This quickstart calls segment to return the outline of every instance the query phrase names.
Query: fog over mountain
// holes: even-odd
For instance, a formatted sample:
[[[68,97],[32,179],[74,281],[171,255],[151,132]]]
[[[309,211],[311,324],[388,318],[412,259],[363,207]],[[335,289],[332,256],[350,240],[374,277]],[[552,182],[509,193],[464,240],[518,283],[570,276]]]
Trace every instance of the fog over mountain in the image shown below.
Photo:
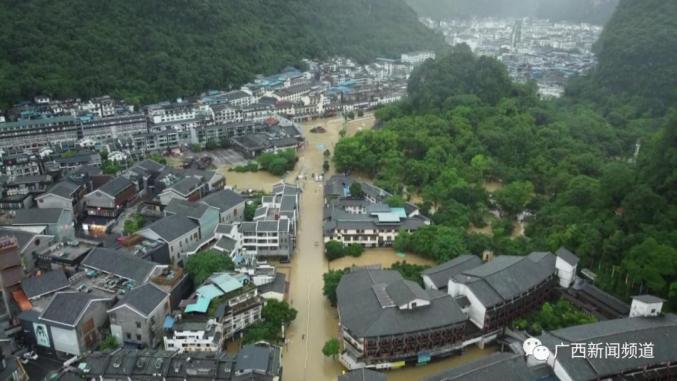
[[[555,21],[587,22],[601,25],[608,22],[619,0],[406,0],[409,4],[420,16],[431,17],[437,19],[453,17],[524,17],[528,16],[533,17],[546,18]]]

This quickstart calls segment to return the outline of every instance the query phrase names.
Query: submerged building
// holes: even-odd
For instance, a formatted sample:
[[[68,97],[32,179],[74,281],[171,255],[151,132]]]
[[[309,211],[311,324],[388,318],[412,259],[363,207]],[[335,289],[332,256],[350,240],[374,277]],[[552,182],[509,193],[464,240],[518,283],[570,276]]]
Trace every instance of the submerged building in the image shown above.
[[[365,368],[395,368],[410,364],[421,364],[456,353],[473,343],[481,346],[496,339],[511,322],[537,309],[553,295],[559,285],[569,286],[570,274],[575,272],[568,263],[574,258],[562,254],[569,262],[550,252],[534,252],[524,256],[500,256],[486,264],[474,256],[466,255],[425,271],[423,275],[425,289],[413,282],[404,280],[398,272],[370,269],[356,269],[344,275],[337,288],[337,300],[340,323],[340,334],[344,350],[339,359],[349,369]]]

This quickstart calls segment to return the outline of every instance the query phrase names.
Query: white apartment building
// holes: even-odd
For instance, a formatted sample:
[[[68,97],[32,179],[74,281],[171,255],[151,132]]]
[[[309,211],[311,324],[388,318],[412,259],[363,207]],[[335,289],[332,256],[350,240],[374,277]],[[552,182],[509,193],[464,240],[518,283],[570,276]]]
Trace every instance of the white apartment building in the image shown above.
[[[222,334],[223,326],[212,319],[205,322],[199,321],[179,321],[174,323],[171,331],[165,332],[164,343],[164,349],[167,351],[192,352],[218,352],[222,347],[224,338]]]

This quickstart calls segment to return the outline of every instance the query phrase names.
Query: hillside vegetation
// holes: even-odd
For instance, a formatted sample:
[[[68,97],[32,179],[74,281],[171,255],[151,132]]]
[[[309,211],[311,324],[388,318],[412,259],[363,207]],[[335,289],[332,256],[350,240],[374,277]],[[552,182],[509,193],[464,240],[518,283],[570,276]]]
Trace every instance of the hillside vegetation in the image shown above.
[[[638,1],[630,0],[621,0],[613,17],[606,26],[595,47],[599,62],[597,69],[585,77],[573,82],[568,89],[569,95],[576,98],[584,98],[600,105],[605,113],[615,109],[631,110],[638,114],[655,115],[663,114],[677,103],[677,1],[649,0]]]
[[[590,268],[599,275],[598,284],[622,297],[647,292],[665,297],[673,310],[677,310],[677,151],[677,113],[653,117],[650,122],[662,129],[653,137],[644,120],[608,118],[598,113],[596,105],[580,99],[545,101],[539,99],[534,84],[520,85],[506,80],[506,68],[492,58],[473,58],[467,46],[458,46],[449,55],[425,63],[412,74],[409,85],[409,100],[376,112],[383,128],[358,133],[337,143],[334,157],[338,171],[354,171],[372,176],[376,183],[405,198],[411,195],[422,196],[421,208],[435,224],[416,230],[413,234],[401,233],[394,244],[398,250],[411,251],[440,262],[468,252],[479,254],[488,249],[498,254],[523,255],[534,250],[554,250],[564,245],[581,256],[582,266]],[[522,211],[530,212],[524,236],[516,223]],[[639,156],[635,158],[635,141],[643,141]],[[485,186],[486,182],[501,183],[497,190]],[[623,105],[608,115],[624,115]],[[488,225],[492,227],[481,234],[476,231]],[[500,218],[493,215],[492,210],[500,210]]]
[[[8,0],[0,3],[0,97],[0,107],[42,93],[58,97],[77,96],[85,97],[109,94],[135,102],[146,102],[192,94],[208,89],[237,87],[260,73],[272,73],[288,65],[297,65],[301,58],[320,58],[332,55],[345,55],[364,61],[379,56],[397,56],[404,51],[444,47],[442,38],[433,34],[418,22],[416,14],[401,0],[126,0],[112,1],[90,0]]]

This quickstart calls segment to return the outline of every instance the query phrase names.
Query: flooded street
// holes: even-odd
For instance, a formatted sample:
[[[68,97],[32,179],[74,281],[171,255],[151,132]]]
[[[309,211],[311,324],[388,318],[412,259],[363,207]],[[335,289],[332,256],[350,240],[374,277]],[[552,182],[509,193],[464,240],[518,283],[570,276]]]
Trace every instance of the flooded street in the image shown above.
[[[387,268],[398,262],[405,262],[412,264],[428,265],[432,266],[435,264],[434,261],[410,254],[396,253],[394,249],[390,248],[374,248],[372,249],[366,249],[362,256],[356,258],[348,256],[331,261],[329,265],[330,269],[342,269],[347,267],[375,265],[380,264],[383,268]]]
[[[344,370],[338,361],[324,357],[321,351],[325,342],[338,334],[338,314],[322,293],[323,282],[322,275],[330,269],[377,264],[387,267],[398,261],[421,264],[432,264],[431,261],[408,254],[397,254],[393,249],[369,249],[359,258],[347,257],[328,263],[323,254],[322,243],[322,220],[323,206],[322,183],[310,179],[310,174],[322,172],[323,153],[326,148],[332,150],[339,138],[339,132],[343,125],[343,118],[312,121],[304,125],[306,147],[299,152],[299,161],[294,171],[286,176],[286,181],[293,183],[300,173],[309,177],[299,183],[303,190],[300,207],[300,217],[297,249],[290,265],[285,265],[283,271],[289,275],[289,300],[298,312],[297,318],[287,332],[288,343],[283,350],[284,379],[288,381],[335,381]],[[494,349],[480,350],[474,347],[468,349],[467,355],[454,357],[422,367],[392,371],[387,374],[389,381],[412,381],[480,356]],[[269,191],[279,179],[264,172],[250,173],[230,173],[225,166],[221,170],[226,178],[227,185],[243,189],[257,189]],[[369,114],[347,124],[348,136],[361,129],[370,128],[374,123],[373,115]],[[310,133],[309,129],[319,125],[326,129],[325,133]],[[333,173],[333,165],[329,173]]]

